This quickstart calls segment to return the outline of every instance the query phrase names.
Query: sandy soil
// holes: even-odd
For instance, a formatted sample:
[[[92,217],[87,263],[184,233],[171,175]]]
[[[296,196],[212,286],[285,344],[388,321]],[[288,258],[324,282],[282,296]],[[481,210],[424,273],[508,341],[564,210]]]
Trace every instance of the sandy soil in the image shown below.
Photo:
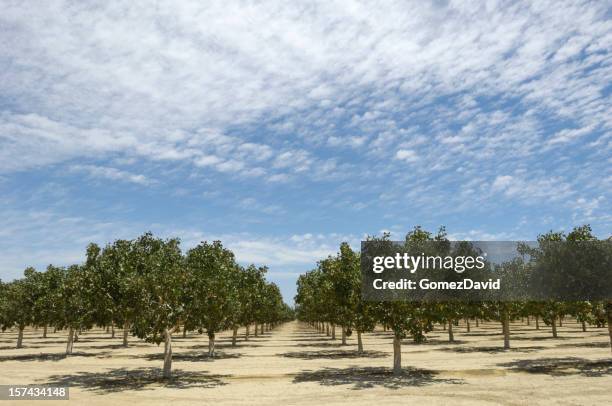
[[[41,339],[42,330],[26,332],[23,349],[14,349],[16,332],[0,333],[0,384],[41,384],[70,385],[70,401],[50,401],[43,404],[132,405],[198,404],[231,405],[242,404],[255,405],[350,404],[354,405],[417,404],[491,405],[560,404],[612,404],[612,359],[606,329],[591,329],[584,334],[578,325],[568,320],[559,330],[559,338],[552,339],[549,326],[537,331],[533,326],[512,323],[512,350],[503,351],[500,324],[485,323],[467,333],[464,326],[455,327],[455,344],[448,343],[446,332],[440,328],[428,335],[429,343],[417,345],[408,340],[403,343],[402,356],[406,374],[401,377],[393,377],[389,369],[392,363],[392,342],[390,334],[379,330],[364,336],[365,355],[356,354],[356,337],[350,337],[347,347],[297,322],[288,323],[262,336],[240,341],[237,347],[231,348],[229,333],[220,334],[217,359],[212,360],[206,356],[207,340],[206,335],[190,334],[185,340],[178,335],[174,340],[174,368],[176,378],[169,382],[159,380],[163,346],[158,347],[132,338],[129,349],[121,348],[120,330],[114,340],[101,329],[85,333],[75,345],[73,357],[63,357],[66,332],[50,333],[48,339]],[[15,401],[16,405],[24,405],[38,401]]]

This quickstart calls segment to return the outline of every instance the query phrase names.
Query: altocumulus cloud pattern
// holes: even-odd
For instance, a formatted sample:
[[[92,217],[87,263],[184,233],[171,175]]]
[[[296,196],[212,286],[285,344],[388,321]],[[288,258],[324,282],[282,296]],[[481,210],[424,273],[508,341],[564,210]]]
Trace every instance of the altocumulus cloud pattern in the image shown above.
[[[357,243],[363,235],[388,230],[400,234],[418,222],[429,228],[447,225],[453,239],[533,239],[538,232],[589,222],[599,234],[611,229],[612,152],[610,99],[612,32],[607,1],[469,2],[452,1],[371,3],[351,1],[281,2],[119,1],[110,3],[2,1],[0,13],[0,276],[16,277],[26,264],[81,260],[85,242],[129,238],[147,229],[166,235],[178,235],[189,245],[202,239],[221,238],[243,260],[272,264],[272,277],[286,279],[332,251],[342,239]]]

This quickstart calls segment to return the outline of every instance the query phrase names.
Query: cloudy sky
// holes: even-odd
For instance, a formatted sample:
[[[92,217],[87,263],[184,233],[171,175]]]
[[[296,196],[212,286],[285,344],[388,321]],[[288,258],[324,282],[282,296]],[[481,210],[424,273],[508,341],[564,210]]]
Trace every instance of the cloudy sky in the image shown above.
[[[66,264],[82,260],[86,243],[134,237],[148,229],[162,236],[179,236],[185,249],[202,240],[221,239],[244,262],[270,265],[270,278],[280,284],[288,302],[293,295],[295,277],[346,240],[356,245],[363,236],[389,230],[399,239],[416,224],[432,230],[444,224],[454,239],[532,239],[540,233],[590,222],[597,236],[608,236],[612,228],[612,122],[611,85],[612,13],[608,2],[559,1],[515,2],[405,1],[373,3],[349,1],[268,2],[198,1],[31,2],[0,0],[0,279],[18,278],[26,265]]]

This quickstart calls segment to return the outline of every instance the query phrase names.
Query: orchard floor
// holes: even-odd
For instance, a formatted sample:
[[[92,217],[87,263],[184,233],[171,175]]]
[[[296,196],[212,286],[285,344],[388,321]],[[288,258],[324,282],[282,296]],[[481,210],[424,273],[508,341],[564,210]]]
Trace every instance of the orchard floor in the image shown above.
[[[567,320],[559,330],[559,338],[552,339],[549,326],[536,331],[533,325],[512,323],[512,350],[503,351],[499,323],[482,323],[467,333],[464,325],[455,328],[455,344],[448,343],[447,333],[440,328],[430,334],[428,343],[416,345],[409,339],[402,344],[403,377],[394,377],[390,371],[392,360],[392,339],[389,332],[378,331],[364,335],[365,354],[356,354],[356,337],[350,337],[347,346],[341,346],[339,338],[335,341],[298,322],[287,323],[261,336],[245,341],[241,338],[237,347],[232,349],[228,331],[218,337],[218,357],[211,361],[207,356],[207,335],[189,334],[185,340],[178,335],[173,341],[175,378],[167,383],[159,379],[163,348],[130,338],[130,348],[120,347],[120,330],[114,339],[100,329],[84,333],[74,347],[74,356],[63,357],[66,332],[59,332],[42,339],[42,331],[26,330],[23,349],[13,349],[17,334],[13,331],[0,333],[0,384],[46,384],[70,386],[70,401],[52,401],[43,404],[130,405],[204,404],[221,405],[320,405],[324,404],[379,405],[392,404],[489,405],[612,404],[612,361],[606,328],[591,328],[584,334],[578,325]],[[24,405],[38,401],[13,401],[17,405]],[[0,405],[12,403],[0,400]]]

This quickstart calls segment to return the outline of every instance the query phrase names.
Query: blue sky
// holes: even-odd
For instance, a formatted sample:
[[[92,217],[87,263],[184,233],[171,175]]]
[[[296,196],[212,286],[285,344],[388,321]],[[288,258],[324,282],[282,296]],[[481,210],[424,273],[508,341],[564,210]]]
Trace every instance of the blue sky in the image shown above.
[[[590,223],[598,236],[607,237],[612,229],[612,143],[611,78],[612,24],[608,2],[458,2],[382,2],[375,7],[363,2],[345,1],[251,3],[182,1],[148,3],[120,1],[104,4],[52,1],[37,4],[2,0],[0,12],[0,279],[18,278],[26,266],[62,265],[82,261],[86,243],[134,237],[149,229],[159,235],[181,237],[185,249],[203,240],[221,239],[243,263],[268,264],[270,279],[279,283],[287,301],[291,303],[297,274],[312,268],[317,260],[335,251],[342,240],[356,246],[363,236],[388,230],[399,240],[416,224],[432,230],[444,224],[454,239],[493,240],[533,239],[540,233]]]

